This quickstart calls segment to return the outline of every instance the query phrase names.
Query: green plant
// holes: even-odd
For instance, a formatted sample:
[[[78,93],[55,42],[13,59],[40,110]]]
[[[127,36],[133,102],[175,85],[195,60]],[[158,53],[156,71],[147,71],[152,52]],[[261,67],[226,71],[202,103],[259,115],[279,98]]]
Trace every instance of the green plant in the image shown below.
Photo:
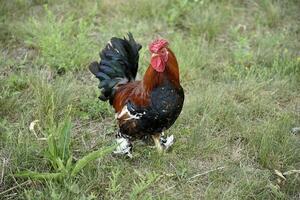
[[[44,9],[47,14],[44,18],[40,18],[38,19],[34,17],[30,18],[23,27],[25,34],[25,44],[35,47],[39,51],[41,55],[37,61],[42,64],[55,69],[75,70],[86,66],[90,61],[93,49],[92,43],[87,34],[94,28],[88,22],[81,19],[76,19],[71,15],[65,18],[65,19],[57,17],[46,5]]]
[[[261,2],[260,0],[258,5],[260,9],[261,15],[260,19],[262,23],[272,28],[277,26],[280,24],[281,20],[282,10],[282,6],[285,6],[279,3],[282,3],[279,1],[266,0],[262,0]]]
[[[113,170],[110,178],[109,187],[105,189],[108,191],[107,198],[107,199],[112,198],[116,199],[121,197],[122,195],[121,190],[120,192],[121,187],[122,187],[120,183],[121,175],[121,171],[118,167],[116,170]]]
[[[134,186],[130,194],[130,198],[131,200],[140,199],[141,197],[140,195],[153,184],[159,179],[159,175],[155,173],[149,173],[144,177],[145,176],[140,177],[140,180],[137,184],[135,181]]]
[[[99,150],[91,152],[76,161],[74,164],[72,155],[70,151],[71,133],[71,120],[68,114],[65,119],[60,123],[56,126],[51,126],[47,131],[47,145],[46,156],[50,162],[55,172],[49,172],[43,173],[27,171],[15,174],[16,177],[24,177],[36,179],[59,179],[69,177],[73,177],[77,175],[87,164],[97,159],[101,158],[110,153],[115,149],[116,145],[111,146],[103,148]]]

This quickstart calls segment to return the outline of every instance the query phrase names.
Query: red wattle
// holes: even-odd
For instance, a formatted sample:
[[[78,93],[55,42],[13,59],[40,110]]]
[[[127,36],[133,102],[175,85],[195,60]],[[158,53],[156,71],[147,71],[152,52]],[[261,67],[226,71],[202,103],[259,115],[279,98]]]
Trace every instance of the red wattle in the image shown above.
[[[151,64],[154,69],[158,72],[163,72],[165,69],[165,63],[161,56],[156,56],[151,59]]]

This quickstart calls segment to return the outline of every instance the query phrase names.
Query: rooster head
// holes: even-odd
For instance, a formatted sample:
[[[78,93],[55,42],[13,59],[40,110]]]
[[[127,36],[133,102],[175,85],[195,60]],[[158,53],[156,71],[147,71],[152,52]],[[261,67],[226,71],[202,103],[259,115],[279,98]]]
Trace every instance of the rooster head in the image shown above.
[[[149,45],[149,49],[151,53],[151,66],[158,72],[164,72],[168,58],[168,53],[169,53],[167,48],[168,44],[169,44],[167,40],[163,39],[158,39],[154,41]]]

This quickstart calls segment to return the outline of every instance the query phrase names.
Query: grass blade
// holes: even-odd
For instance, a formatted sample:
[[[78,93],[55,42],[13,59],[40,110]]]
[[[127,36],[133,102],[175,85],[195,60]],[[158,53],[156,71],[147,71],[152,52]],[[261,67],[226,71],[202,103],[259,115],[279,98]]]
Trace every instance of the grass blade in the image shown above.
[[[141,194],[146,190],[161,177],[158,174],[154,173],[149,173],[151,174],[147,174],[147,176],[142,179],[141,179],[139,183],[135,183],[135,186],[134,186],[132,191],[130,195],[130,199],[134,200],[137,199],[144,199],[140,197],[140,193]]]
[[[57,179],[63,177],[64,174],[62,173],[43,173],[27,171],[26,172],[22,172],[15,174],[16,177],[20,177],[36,179]]]
[[[59,146],[61,158],[64,162],[65,161],[69,158],[69,147],[70,143],[71,129],[71,121],[70,117],[69,117],[65,119],[63,126],[60,130]]]
[[[71,176],[74,176],[83,168],[90,162],[97,159],[102,157],[110,153],[115,149],[118,144],[98,150],[90,153],[77,161],[73,170],[72,171]]]
[[[54,136],[53,134],[50,134],[47,139],[48,147],[48,151],[50,155],[51,159],[51,160],[55,161],[54,160],[57,156],[57,149]]]

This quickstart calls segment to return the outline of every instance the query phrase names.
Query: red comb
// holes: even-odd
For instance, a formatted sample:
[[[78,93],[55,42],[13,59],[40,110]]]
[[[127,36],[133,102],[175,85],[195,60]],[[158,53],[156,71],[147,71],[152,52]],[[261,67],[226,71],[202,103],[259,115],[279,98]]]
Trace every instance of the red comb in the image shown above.
[[[169,44],[167,40],[163,39],[158,39],[154,41],[149,45],[149,49],[151,51],[149,52],[156,53],[161,49],[168,46],[168,44]]]

